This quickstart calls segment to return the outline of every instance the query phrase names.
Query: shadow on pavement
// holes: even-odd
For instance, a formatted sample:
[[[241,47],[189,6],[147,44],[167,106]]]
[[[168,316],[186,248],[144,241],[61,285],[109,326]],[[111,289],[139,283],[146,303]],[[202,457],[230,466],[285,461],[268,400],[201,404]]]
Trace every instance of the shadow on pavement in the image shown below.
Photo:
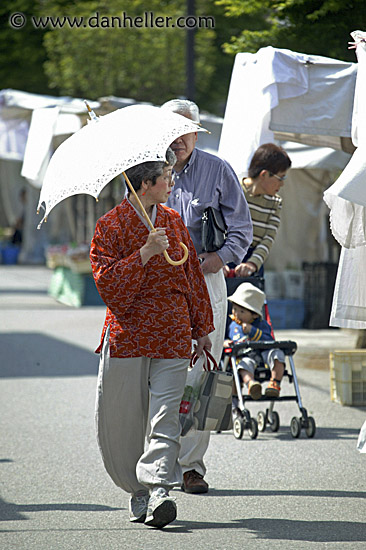
[[[341,521],[312,521],[294,520],[263,518],[254,518],[243,520],[236,520],[239,525],[255,534],[257,539],[280,539],[298,541],[321,542],[357,542],[366,541],[366,524],[364,523]]]
[[[99,356],[77,346],[40,333],[2,333],[0,337],[0,346],[2,359],[0,369],[0,378],[27,377],[64,377],[90,375],[97,375]]]
[[[309,439],[314,441],[319,440],[325,440],[348,439],[355,439],[356,441],[359,433],[359,429],[345,428],[333,428],[327,427],[321,428],[317,427],[316,432],[314,438],[308,438],[306,435],[304,430],[301,431],[300,439]],[[268,439],[274,437],[277,439],[290,440],[294,440],[290,432],[290,427],[283,426],[282,429],[284,431],[280,431],[275,434],[268,434]],[[258,436],[259,441],[261,436]]]
[[[7,502],[0,498],[0,521],[12,521],[25,520],[29,519],[23,514],[33,512],[56,511],[63,511],[70,512],[68,511],[83,512],[107,512],[124,510],[124,508],[116,508],[104,505],[95,504],[73,503],[63,503],[41,504],[34,504],[20,505]]]
[[[264,518],[252,518],[250,519],[238,519],[231,522],[224,523],[216,522],[198,522],[190,521],[188,522],[178,521],[169,527],[169,532],[192,532],[198,530],[213,529],[211,530],[234,529],[238,529],[253,533],[255,539],[262,540],[282,540],[316,542],[361,542],[366,541],[366,524],[364,523],[341,521],[313,521],[291,520]]]
[[[355,440],[355,446],[359,433],[359,429],[350,428],[326,427],[318,427],[317,425],[315,436],[312,438],[308,438],[303,428],[299,437],[299,440],[307,440],[311,441],[322,440],[327,440],[350,439]],[[292,436],[290,430],[290,426],[284,423],[280,428],[278,432],[271,432],[269,428],[264,432],[259,433],[257,438],[255,440],[251,440],[247,432],[244,432],[243,440],[238,440],[238,445],[247,443],[256,444],[260,444],[264,442],[267,442],[272,439],[279,440],[294,441],[294,444],[296,444],[297,439]],[[234,436],[228,432],[224,432],[220,434],[214,434],[217,436],[229,435]]]
[[[279,496],[281,497],[286,496],[309,497],[334,498],[366,498],[366,491],[353,491],[331,490],[283,490],[239,489],[240,490],[232,489],[217,489],[210,487],[209,493],[200,496],[202,498],[217,497],[258,496],[256,497],[275,496]]]

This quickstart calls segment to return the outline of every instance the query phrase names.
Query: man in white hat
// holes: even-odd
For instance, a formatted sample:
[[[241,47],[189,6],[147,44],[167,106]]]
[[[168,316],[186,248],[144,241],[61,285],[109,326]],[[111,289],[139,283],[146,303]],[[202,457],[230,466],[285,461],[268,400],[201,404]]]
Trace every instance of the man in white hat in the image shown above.
[[[262,314],[265,298],[265,294],[258,288],[249,282],[245,282],[238,287],[232,296],[227,298],[232,304],[232,322],[229,327],[229,340],[236,341],[243,339],[256,342],[261,341],[273,341],[271,327],[268,322],[262,318]],[[265,392],[266,397],[278,397],[280,393],[280,384],[284,373],[285,363],[285,357],[282,350],[276,348],[261,352],[263,360],[268,365],[271,370],[271,379]],[[249,395],[256,400],[260,398],[262,394],[262,387],[260,383],[254,379],[254,374],[258,361],[258,351],[254,351],[241,359],[238,365],[239,374],[243,383],[247,385]]]

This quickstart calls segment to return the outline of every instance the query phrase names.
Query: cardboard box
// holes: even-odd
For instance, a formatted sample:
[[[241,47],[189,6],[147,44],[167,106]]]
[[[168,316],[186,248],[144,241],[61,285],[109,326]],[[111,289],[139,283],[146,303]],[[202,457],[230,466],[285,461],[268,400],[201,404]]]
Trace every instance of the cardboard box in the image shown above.
[[[355,406],[366,406],[366,349],[359,349],[357,350],[337,350],[330,354],[330,384],[331,400],[342,405]]]

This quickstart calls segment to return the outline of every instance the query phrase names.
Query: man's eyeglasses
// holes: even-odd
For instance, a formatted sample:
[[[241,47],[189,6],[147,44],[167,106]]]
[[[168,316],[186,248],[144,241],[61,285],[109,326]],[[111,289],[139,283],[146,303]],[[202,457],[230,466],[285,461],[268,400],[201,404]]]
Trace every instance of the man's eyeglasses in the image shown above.
[[[286,175],[284,176],[279,176],[273,173],[269,172],[270,177],[274,177],[278,179],[278,180],[282,182],[285,181],[287,176]]]

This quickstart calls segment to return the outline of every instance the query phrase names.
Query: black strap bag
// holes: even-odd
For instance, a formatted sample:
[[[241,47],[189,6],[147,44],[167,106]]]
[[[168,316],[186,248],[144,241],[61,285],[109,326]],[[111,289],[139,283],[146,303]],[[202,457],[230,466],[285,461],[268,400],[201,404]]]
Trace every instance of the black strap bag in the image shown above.
[[[223,217],[221,211],[211,207],[207,207],[202,214],[201,237],[201,243],[203,252],[214,252],[220,249],[224,244],[227,237],[227,227]]]

